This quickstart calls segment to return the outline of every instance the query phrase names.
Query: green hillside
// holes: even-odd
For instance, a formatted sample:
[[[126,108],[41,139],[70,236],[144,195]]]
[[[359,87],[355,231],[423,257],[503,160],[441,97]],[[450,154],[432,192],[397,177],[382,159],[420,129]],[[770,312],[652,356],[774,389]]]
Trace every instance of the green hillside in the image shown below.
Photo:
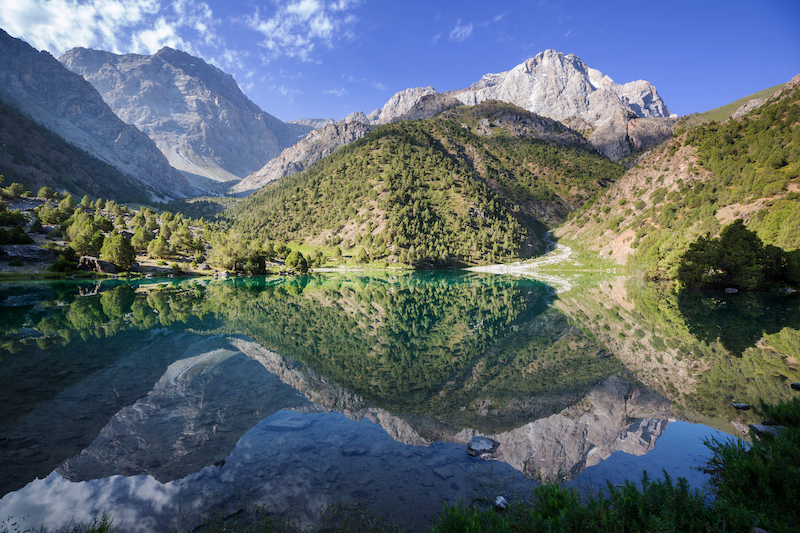
[[[685,126],[689,127],[704,123],[715,121],[720,122],[727,120],[742,106],[754,99],[766,98],[770,97],[779,90],[786,86],[786,82],[757,92],[748,96],[746,96],[728,104],[700,113],[696,113],[685,117]]]
[[[560,223],[573,210],[614,182],[623,172],[624,168],[597,154],[581,137],[556,122],[542,118],[508,104],[489,102],[476,106],[456,108],[430,120],[396,123],[378,127],[373,133],[343,148],[305,171],[272,183],[226,212],[228,224],[237,235],[254,243],[277,242],[360,249],[371,258],[423,266],[461,265],[513,260],[531,256],[543,250],[540,238],[550,225]]]
[[[645,156],[593,205],[573,214],[571,220],[556,233],[563,238],[579,240],[650,278],[674,278],[683,254],[694,240],[707,234],[718,235],[722,228],[741,217],[749,230],[756,232],[764,244],[775,245],[788,252],[800,248],[800,129],[800,86],[787,85],[783,93],[742,118],[721,123],[712,122],[676,132],[676,136]]]

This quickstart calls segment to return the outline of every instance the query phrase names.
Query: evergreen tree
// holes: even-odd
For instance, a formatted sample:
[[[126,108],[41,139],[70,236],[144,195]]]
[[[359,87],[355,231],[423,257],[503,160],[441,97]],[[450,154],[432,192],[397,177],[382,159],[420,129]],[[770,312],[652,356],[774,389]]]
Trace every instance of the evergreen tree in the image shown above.
[[[294,250],[287,256],[285,261],[286,267],[298,272],[303,273],[308,272],[308,265],[307,261],[301,252],[297,250]]]
[[[114,230],[104,241],[101,251],[101,257],[106,260],[111,262],[117,267],[122,270],[128,270],[135,260],[136,253],[129,239],[123,236]]]
[[[147,247],[148,255],[153,258],[168,258],[172,256],[171,251],[169,246],[166,240],[163,236],[158,236],[155,240],[151,241]]]

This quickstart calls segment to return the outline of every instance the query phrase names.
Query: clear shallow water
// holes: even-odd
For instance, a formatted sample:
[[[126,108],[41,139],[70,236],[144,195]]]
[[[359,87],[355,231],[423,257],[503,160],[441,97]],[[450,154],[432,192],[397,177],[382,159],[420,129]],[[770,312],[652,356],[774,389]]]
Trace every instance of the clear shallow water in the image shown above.
[[[701,437],[720,433],[697,420],[732,433],[730,400],[776,399],[789,394],[786,381],[797,381],[798,304],[796,298],[665,295],[618,279],[556,295],[549,286],[530,280],[478,274],[418,274],[397,276],[335,275],[286,280],[264,279],[131,285],[123,284],[38,283],[0,286],[0,312],[5,338],[0,366],[0,460],[3,466],[0,514],[16,522],[56,528],[70,521],[90,521],[95,510],[110,512],[123,531],[193,528],[204,508],[236,512],[246,503],[264,503],[275,512],[290,512],[312,525],[322,505],[344,501],[364,505],[420,530],[442,504],[521,489],[539,479],[599,487],[640,477],[642,469],[657,477],[663,468],[699,487],[704,479],[694,468],[705,451]],[[468,457],[464,444],[476,433],[488,435],[502,443],[494,460]]]

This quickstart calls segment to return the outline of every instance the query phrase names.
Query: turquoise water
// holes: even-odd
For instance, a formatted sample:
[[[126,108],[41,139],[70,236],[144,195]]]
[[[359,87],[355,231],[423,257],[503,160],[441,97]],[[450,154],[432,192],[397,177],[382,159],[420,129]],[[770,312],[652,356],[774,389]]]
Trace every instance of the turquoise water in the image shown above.
[[[656,477],[663,469],[701,488],[702,437],[732,434],[753,415],[732,411],[729,402],[790,398],[789,381],[800,381],[800,307],[795,296],[765,295],[673,294],[621,279],[571,284],[576,288],[560,293],[537,280],[475,273],[370,274],[352,273],[288,278],[241,278],[225,281],[37,282],[0,285],[0,462],[0,516],[11,517],[0,529],[23,530],[22,524],[52,528],[91,520],[95,511],[108,511],[122,530],[190,530],[210,508],[231,514],[246,505],[262,504],[313,525],[322,506],[341,503],[364,505],[419,530],[448,502],[514,494],[539,481],[557,481],[584,487],[637,478],[643,468]],[[493,457],[468,457],[466,443],[478,433],[501,443]]]

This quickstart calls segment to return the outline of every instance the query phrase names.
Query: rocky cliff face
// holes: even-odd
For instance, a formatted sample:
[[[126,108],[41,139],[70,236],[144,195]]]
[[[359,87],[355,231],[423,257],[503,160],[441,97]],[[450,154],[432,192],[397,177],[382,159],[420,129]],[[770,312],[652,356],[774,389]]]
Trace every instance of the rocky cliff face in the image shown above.
[[[153,140],[172,165],[191,177],[197,176],[218,181],[238,180],[261,168],[285,148],[294,144],[312,129],[311,125],[285,123],[263,111],[242,93],[232,76],[198,58],[177,50],[166,47],[151,56],[133,54],[119,55],[108,52],[78,48],[69,51],[59,59],[69,69],[83,76],[102,94],[103,98],[119,117],[143,131]]]
[[[374,110],[371,114],[366,117],[370,124],[385,124],[393,121],[409,111],[424,97],[436,93],[433,87],[429,86],[427,87],[410,88],[399,92],[392,96],[382,108]]]
[[[565,55],[554,50],[545,50],[509,71],[496,74],[487,74],[467,89],[453,92],[454,96],[466,105],[473,105],[486,100],[495,99],[511,103],[540,115],[560,120],[576,116],[593,123],[602,123],[610,119],[619,110],[631,111],[638,117],[661,117],[670,116],[669,110],[652,85],[648,82],[640,80],[620,85],[597,70],[588,67],[574,54]]]
[[[38,52],[23,41],[12,37],[0,29],[0,88],[5,89],[7,97],[6,104],[11,105],[74,145],[117,168],[136,182],[154,198],[176,198],[190,193],[192,189],[188,182],[172,168],[150,139],[134,127],[120,120],[93,87],[80,76],[69,71],[47,52]]]
[[[336,123],[314,130],[298,143],[286,149],[276,158],[272,160],[259,170],[233,186],[232,192],[248,194],[277,179],[299,172],[312,165],[318,160],[330,154],[338,147],[352,142],[364,136],[370,132],[370,127],[358,122],[349,122],[342,124]]]
[[[472,105],[493,99],[511,103],[540,115],[561,121],[582,132],[594,132],[589,138],[592,145],[609,158],[617,161],[628,155],[634,150],[654,145],[670,137],[673,120],[657,120],[657,117],[670,117],[670,112],[652,84],[642,80],[620,85],[597,70],[588,67],[574,54],[565,55],[554,50],[546,50],[509,71],[496,74],[487,74],[468,88],[450,93],[465,104]],[[650,122],[629,126],[629,122],[647,117]]]
[[[673,126],[677,123],[678,118],[639,118],[631,111],[620,109],[604,123],[596,128],[589,137],[589,142],[599,151],[611,160],[618,161],[629,155],[634,151],[648,148],[656,145],[672,137]]]

